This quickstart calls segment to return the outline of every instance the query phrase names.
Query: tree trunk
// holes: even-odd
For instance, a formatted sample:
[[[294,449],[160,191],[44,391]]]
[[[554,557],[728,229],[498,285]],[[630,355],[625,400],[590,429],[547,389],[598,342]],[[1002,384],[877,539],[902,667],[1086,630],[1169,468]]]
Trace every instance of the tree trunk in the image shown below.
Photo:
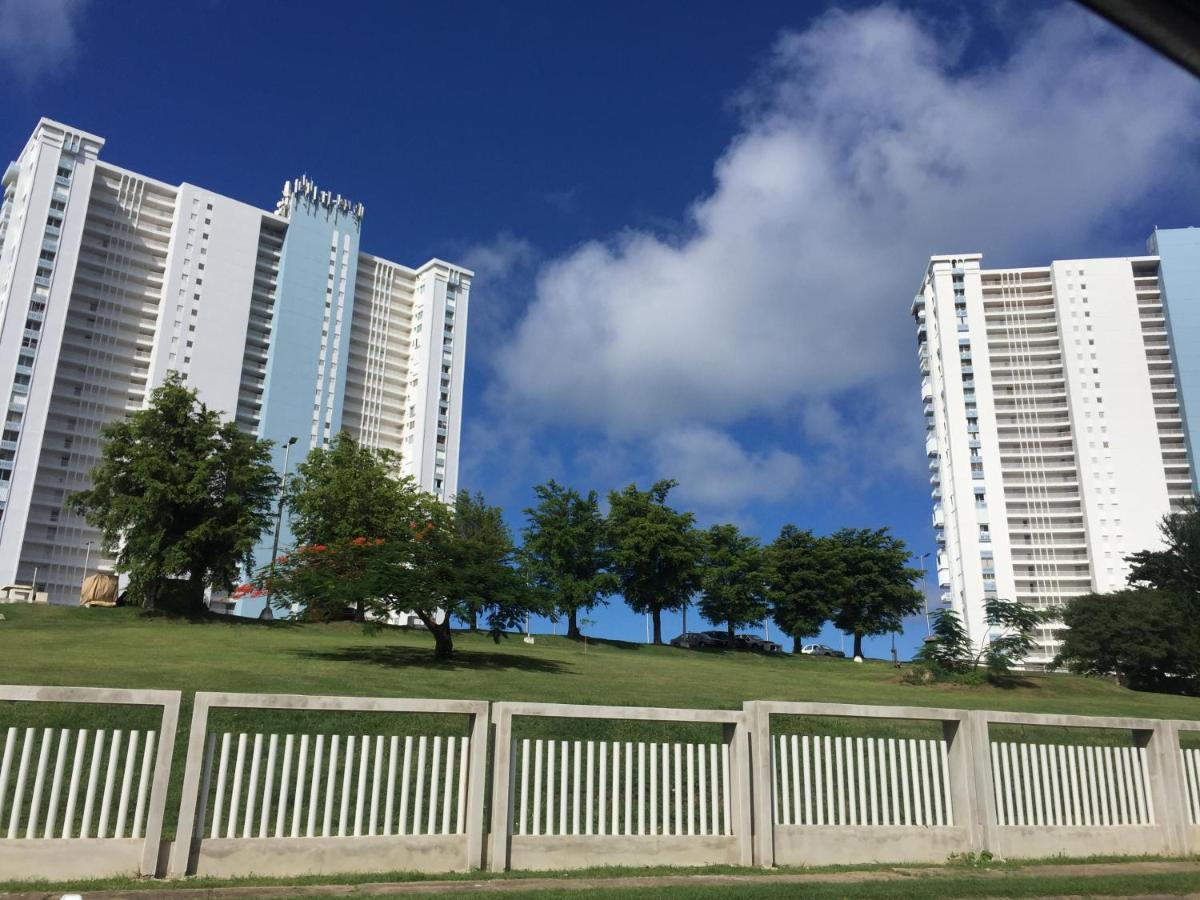
[[[735,648],[735,630],[733,622],[731,621],[727,623],[727,643],[730,649]]]
[[[578,624],[578,612],[574,607],[567,610],[567,638],[578,640],[581,636]]]
[[[193,574],[189,579],[189,583],[187,615],[202,615],[207,609],[204,602],[204,588],[203,577]]]
[[[802,642],[800,636],[793,636],[792,654],[799,654],[802,648]]]
[[[476,633],[478,630],[478,611],[471,607],[469,614],[469,625],[471,633]]]
[[[151,579],[144,584],[142,600],[142,607],[147,610],[155,610],[157,607],[158,593],[158,585],[159,583],[157,579]]]
[[[449,626],[449,617],[445,622],[434,630],[435,644],[435,658],[439,660],[445,660],[451,657],[453,650],[452,632]]]
[[[356,601],[354,619],[355,622],[361,622],[365,621],[365,610],[364,601],[360,599]]]
[[[852,655],[854,658],[863,657],[862,649],[863,635],[856,632],[853,637],[853,651]]]
[[[662,646],[661,609],[656,607],[652,610],[653,626],[653,644]]]

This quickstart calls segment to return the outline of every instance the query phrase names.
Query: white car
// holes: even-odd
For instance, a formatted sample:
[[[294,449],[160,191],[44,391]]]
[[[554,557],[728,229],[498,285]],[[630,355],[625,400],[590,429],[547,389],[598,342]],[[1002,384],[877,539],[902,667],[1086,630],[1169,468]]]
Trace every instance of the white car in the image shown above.
[[[800,652],[805,655],[818,656],[824,656],[844,658],[845,655],[843,651],[832,649],[824,644],[811,644],[803,645]]]

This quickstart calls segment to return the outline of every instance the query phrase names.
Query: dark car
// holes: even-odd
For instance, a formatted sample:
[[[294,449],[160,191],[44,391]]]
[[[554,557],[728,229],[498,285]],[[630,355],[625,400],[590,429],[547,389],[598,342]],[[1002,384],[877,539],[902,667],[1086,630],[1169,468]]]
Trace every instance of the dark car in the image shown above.
[[[723,633],[717,632],[722,636],[718,638],[711,637],[711,633],[686,632],[668,642],[673,646],[689,649],[701,649],[725,647],[726,644]]]
[[[738,634],[736,637],[736,644],[738,648],[770,653],[778,653],[783,651],[782,646],[775,642],[750,634]]]
[[[721,630],[711,630],[700,633],[715,641],[717,646],[725,647],[729,647],[728,632]],[[736,636],[734,646],[737,647]]]

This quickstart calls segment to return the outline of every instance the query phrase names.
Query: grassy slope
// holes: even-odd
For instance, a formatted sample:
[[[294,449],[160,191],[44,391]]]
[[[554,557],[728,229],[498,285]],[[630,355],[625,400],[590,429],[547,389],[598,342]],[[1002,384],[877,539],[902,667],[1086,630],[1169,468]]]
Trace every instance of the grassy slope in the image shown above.
[[[1132,692],[1102,680],[1060,674],[1032,675],[1017,687],[912,686],[901,683],[898,672],[885,663],[783,656],[775,658],[740,652],[700,652],[608,642],[590,642],[586,655],[581,644],[540,635],[533,646],[511,637],[497,645],[484,636],[457,635],[455,659],[445,664],[432,661],[431,640],[424,633],[393,630],[371,636],[353,624],[297,625],[214,621],[191,623],[144,617],[136,611],[5,606],[0,624],[0,682],[152,688],[454,698],[509,699],[653,706],[736,707],[749,698],[941,706],[1087,714],[1200,719],[1200,699]]]

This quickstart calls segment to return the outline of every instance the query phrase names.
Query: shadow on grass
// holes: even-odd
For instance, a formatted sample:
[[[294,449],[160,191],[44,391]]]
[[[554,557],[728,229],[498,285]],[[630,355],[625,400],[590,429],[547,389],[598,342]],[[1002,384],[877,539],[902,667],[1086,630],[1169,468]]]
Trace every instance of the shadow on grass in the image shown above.
[[[514,654],[456,649],[449,659],[439,660],[434,657],[432,644],[427,648],[350,646],[327,651],[301,650],[292,651],[295,655],[311,660],[364,663],[392,668],[423,668],[497,670],[519,670],[543,673],[568,673],[569,668],[555,661]]]
[[[215,613],[208,610],[187,613],[161,609],[149,609],[133,608],[138,618],[194,625],[221,625],[241,627],[274,628],[295,628],[305,623],[295,619],[262,619]]]

